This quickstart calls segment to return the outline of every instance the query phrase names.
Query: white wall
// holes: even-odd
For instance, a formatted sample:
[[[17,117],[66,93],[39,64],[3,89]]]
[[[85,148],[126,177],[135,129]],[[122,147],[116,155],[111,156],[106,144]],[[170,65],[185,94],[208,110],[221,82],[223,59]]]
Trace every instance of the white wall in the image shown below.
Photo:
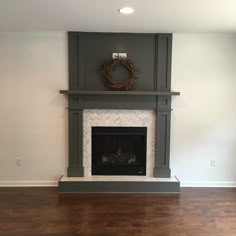
[[[67,134],[67,100],[65,96],[59,94],[59,90],[68,88],[68,79],[67,40],[66,33],[57,32],[53,33],[0,33],[0,185],[14,184],[39,185],[55,184],[61,174],[66,174],[68,153]],[[173,105],[171,137],[171,165],[172,171],[181,181],[183,185],[192,185],[225,186],[236,185],[236,121],[236,35],[201,35],[175,34],[173,40],[172,87],[172,91],[181,91],[181,96],[173,98]],[[16,167],[16,158],[22,159],[22,167]],[[216,166],[210,168],[210,160],[215,160]]]
[[[67,101],[65,96],[59,94],[59,89],[65,89],[68,87],[67,58],[67,44],[66,33],[59,33],[0,33],[0,185],[15,184],[38,184],[46,185],[55,184],[61,174],[65,172],[67,164],[67,111],[66,113]],[[22,167],[16,167],[16,158],[22,159]]]
[[[171,159],[172,173],[176,175],[181,181],[182,185],[191,186],[205,185],[210,186],[228,186],[232,185],[236,186],[236,83],[236,35],[199,35],[175,34],[173,42],[172,83],[172,90],[181,91],[181,96],[174,98],[172,107],[174,108],[172,116]],[[215,167],[210,167],[211,160],[215,160]]]

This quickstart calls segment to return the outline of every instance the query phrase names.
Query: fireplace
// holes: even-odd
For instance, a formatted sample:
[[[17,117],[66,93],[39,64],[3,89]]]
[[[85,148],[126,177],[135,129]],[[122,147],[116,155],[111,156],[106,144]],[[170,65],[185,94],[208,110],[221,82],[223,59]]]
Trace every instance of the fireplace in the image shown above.
[[[68,177],[78,177],[85,176],[87,170],[84,162],[83,149],[85,141],[83,134],[83,114],[85,109],[94,110],[151,110],[155,112],[156,120],[156,126],[154,130],[156,134],[155,143],[155,163],[152,172],[152,176],[157,177],[171,177],[171,172],[169,165],[170,131],[171,110],[171,97],[181,93],[171,91],[171,60],[172,38],[172,34],[141,34],[117,33],[69,32],[69,90],[61,90],[60,92],[69,96],[69,158]],[[101,67],[103,61],[111,58],[112,53],[121,51],[120,45],[122,45],[122,51],[127,52],[134,64],[138,68],[137,75],[137,80],[131,90],[119,91],[109,90],[105,84],[102,76]],[[117,68],[120,72],[123,68]]]
[[[67,177],[60,181],[59,189],[64,192],[179,192],[179,182],[171,179],[170,161],[170,143],[171,105],[172,96],[181,94],[171,91],[171,68],[172,34],[154,33],[149,34],[79,32],[69,32],[68,38],[69,42],[69,89],[59,91],[63,94],[68,95],[69,104],[68,108],[69,114],[69,156]],[[114,91],[109,89],[104,81],[102,70],[103,62],[111,58],[112,54],[126,52],[137,70],[137,79],[131,90]],[[109,116],[111,111],[117,112],[121,110],[131,112],[140,111],[126,119],[123,114],[113,116],[109,119],[104,119],[97,115],[86,117],[87,110],[101,113],[108,110]],[[155,119],[151,128],[147,125],[148,121],[142,120],[142,112],[152,112]],[[135,130],[136,134],[126,134],[126,127],[134,127],[139,128],[147,127],[145,131]],[[128,74],[124,73],[123,68],[118,67],[118,73],[122,72],[122,78],[118,77],[118,81],[123,81],[123,73],[126,79]],[[113,130],[108,127],[123,127],[119,130]],[[137,145],[131,144],[129,148],[127,144],[137,142]],[[165,180],[159,181],[159,177]],[[141,121],[136,123],[137,119]]]
[[[147,127],[92,127],[92,175],[146,175],[146,153]]]

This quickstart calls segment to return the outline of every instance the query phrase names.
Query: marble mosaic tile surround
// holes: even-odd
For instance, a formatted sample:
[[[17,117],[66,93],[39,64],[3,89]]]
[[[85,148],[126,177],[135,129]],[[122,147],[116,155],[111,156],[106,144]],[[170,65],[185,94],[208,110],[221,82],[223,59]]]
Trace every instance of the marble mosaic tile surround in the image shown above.
[[[125,126],[130,127],[134,126],[141,127],[147,127],[147,165],[146,176],[153,177],[153,173],[155,157],[155,141],[156,135],[155,137],[156,123],[156,115],[154,111],[144,110],[103,110],[101,109],[97,110],[83,110],[83,152],[84,174],[86,176],[91,176],[91,144],[91,126]]]

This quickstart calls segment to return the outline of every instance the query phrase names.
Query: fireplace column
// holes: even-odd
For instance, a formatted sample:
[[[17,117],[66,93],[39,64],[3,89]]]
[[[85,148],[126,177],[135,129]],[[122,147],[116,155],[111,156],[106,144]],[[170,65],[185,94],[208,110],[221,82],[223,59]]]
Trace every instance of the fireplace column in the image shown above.
[[[169,111],[163,111],[157,110],[156,113],[156,136],[155,151],[156,149],[155,156],[155,161],[154,176],[157,177],[170,177],[171,175],[171,171],[169,167],[169,163],[170,155],[169,151],[170,149],[170,130],[171,112]],[[170,98],[166,98],[166,100],[170,102]],[[160,98],[163,99],[165,98]]]
[[[156,99],[156,118],[157,116],[156,123],[156,146],[155,148],[156,152],[154,174],[155,177],[171,177],[171,172],[169,166],[170,152],[169,154],[170,144],[170,140],[171,106],[171,96],[158,96]],[[171,91],[171,66],[172,44],[172,36],[167,34],[161,34],[157,39],[157,68],[155,72],[157,80],[155,86],[156,91]]]
[[[71,177],[80,177],[84,176],[83,157],[83,110],[81,109],[79,110],[69,110],[69,159],[68,176]]]

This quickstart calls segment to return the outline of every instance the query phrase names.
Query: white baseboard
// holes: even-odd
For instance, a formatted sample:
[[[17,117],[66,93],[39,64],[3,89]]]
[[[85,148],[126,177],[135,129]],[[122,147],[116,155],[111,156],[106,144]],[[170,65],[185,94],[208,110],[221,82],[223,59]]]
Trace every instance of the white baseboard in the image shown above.
[[[0,181],[0,187],[45,187],[58,186],[58,181]]]
[[[236,182],[201,182],[195,181],[197,182],[180,181],[180,187],[236,187]]]
[[[58,186],[58,181],[0,181],[0,187],[53,187]],[[180,181],[180,187],[236,187],[236,182],[197,182]]]

